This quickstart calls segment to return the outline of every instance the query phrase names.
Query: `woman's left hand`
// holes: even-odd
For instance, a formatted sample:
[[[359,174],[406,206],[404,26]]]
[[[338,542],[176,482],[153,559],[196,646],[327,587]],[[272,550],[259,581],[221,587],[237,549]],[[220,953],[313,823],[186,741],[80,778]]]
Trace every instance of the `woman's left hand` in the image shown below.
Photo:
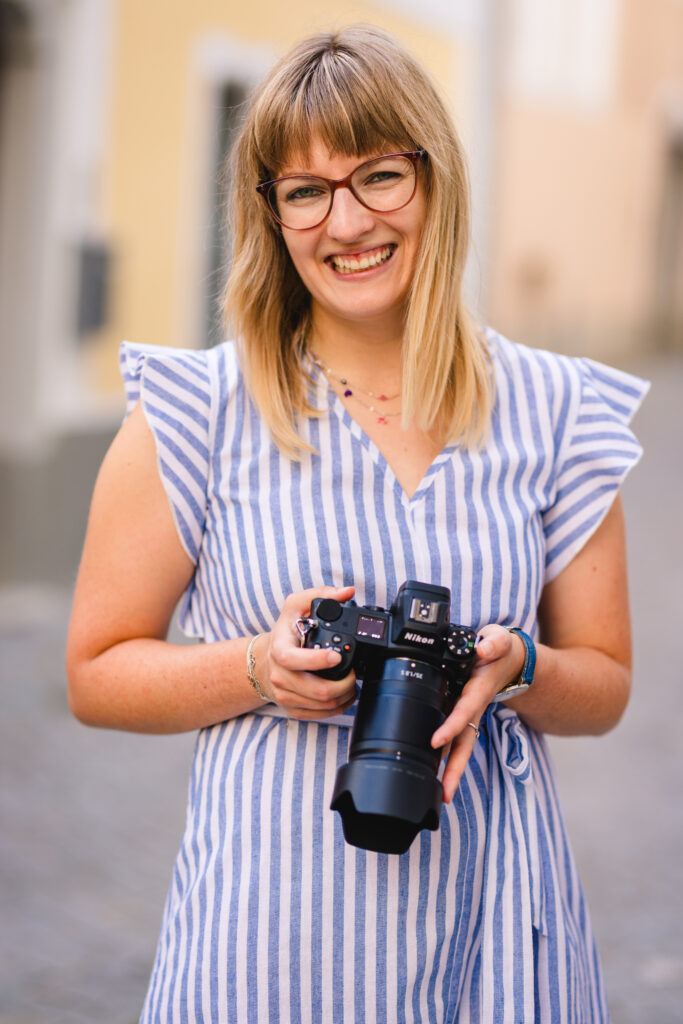
[[[481,639],[476,648],[477,658],[476,665],[453,710],[431,739],[433,748],[443,747],[447,760],[442,780],[445,802],[450,803],[473,749],[478,735],[473,726],[479,727],[480,720],[494,696],[508,683],[520,676],[525,660],[524,641],[501,625],[488,625],[480,631]]]

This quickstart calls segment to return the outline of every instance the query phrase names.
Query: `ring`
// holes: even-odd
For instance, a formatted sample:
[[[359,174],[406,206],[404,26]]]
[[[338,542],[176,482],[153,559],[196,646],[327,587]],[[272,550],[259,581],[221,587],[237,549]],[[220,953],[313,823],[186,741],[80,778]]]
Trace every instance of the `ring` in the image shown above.
[[[476,724],[472,722],[468,722],[467,725],[473,729],[475,733],[475,741],[479,738],[480,734],[480,730]]]

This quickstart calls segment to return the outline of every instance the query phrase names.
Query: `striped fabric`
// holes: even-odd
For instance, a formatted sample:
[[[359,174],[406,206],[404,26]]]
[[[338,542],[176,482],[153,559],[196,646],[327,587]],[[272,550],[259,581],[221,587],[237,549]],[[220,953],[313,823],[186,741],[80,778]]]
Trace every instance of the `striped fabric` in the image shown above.
[[[193,764],[186,827],[172,880],[142,1022],[384,1022],[600,1023],[609,1019],[587,910],[567,840],[545,743],[502,704],[491,707],[455,800],[443,809],[438,832],[421,833],[404,856],[370,853],[345,845],[338,816],[328,809],[336,768],[346,760],[353,711],[318,723],[285,722],[274,705],[200,732]],[[183,545],[197,567],[179,611],[183,630],[208,642],[269,630],[287,593],[312,586],[354,584],[358,602],[388,606],[402,580],[413,578],[448,586],[452,593],[451,620],[479,627],[491,621],[537,633],[536,609],[543,586],[566,566],[599,524],[640,450],[627,425],[648,387],[641,380],[599,364],[524,348],[489,330],[487,337],[498,388],[490,438],[479,451],[449,445],[437,458],[410,499],[377,449],[314,370],[312,388],[322,415],[300,425],[316,452],[295,463],[281,456],[248,398],[232,343],[201,353],[123,344],[121,360],[130,408],[140,399],[157,444],[159,468]]]

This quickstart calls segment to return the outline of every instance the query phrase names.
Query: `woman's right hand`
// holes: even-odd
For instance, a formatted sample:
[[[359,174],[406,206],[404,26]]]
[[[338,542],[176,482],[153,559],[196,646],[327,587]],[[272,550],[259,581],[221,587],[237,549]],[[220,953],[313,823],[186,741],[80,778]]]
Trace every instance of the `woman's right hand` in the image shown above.
[[[258,640],[254,646],[256,665],[255,674],[265,694],[292,718],[306,720],[329,717],[347,710],[356,701],[357,689],[353,670],[340,680],[334,681],[322,678],[314,673],[338,665],[341,656],[334,651],[301,647],[296,621],[310,613],[311,602],[316,598],[331,598],[341,602],[349,600],[354,594],[354,587],[335,588],[327,586],[294,593],[288,596],[273,630]]]

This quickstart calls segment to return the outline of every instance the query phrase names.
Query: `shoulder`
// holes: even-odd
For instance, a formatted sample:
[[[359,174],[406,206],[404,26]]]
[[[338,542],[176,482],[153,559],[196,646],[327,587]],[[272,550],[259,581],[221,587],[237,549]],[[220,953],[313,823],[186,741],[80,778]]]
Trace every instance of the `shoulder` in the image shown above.
[[[541,383],[548,392],[560,391],[579,385],[581,374],[578,360],[546,350],[528,346],[510,339],[488,326],[484,331],[484,338],[497,382],[505,383],[509,386],[523,386],[531,380],[536,384]]]
[[[487,327],[484,336],[496,384],[496,401],[494,421],[502,432],[535,437],[544,448],[552,434],[552,446],[556,455],[569,444],[578,444],[581,439],[594,441],[599,432],[613,440],[617,435],[628,440],[632,435],[625,431],[650,386],[638,377],[585,357],[564,355],[520,344]]]
[[[119,364],[126,391],[128,414],[144,392],[154,395],[156,399],[177,405],[184,402],[207,413],[211,408],[221,404],[235,387],[241,375],[235,342],[227,341],[211,349],[199,350],[137,343],[124,341],[119,349]]]
[[[240,376],[235,346],[230,341],[209,350],[193,350],[123,342],[120,351],[120,362],[127,400],[128,433],[134,438],[146,423],[154,439],[157,467],[168,498],[181,542],[191,560],[196,563],[201,545],[205,522],[208,484],[214,451],[217,425]],[[139,407],[137,416],[131,415]]]
[[[586,358],[566,356],[514,342],[488,327],[484,333],[495,383],[495,401],[492,416],[491,445],[509,452],[524,451],[545,474],[557,482],[565,471],[578,477],[603,456],[621,467],[633,465],[640,455],[640,448],[628,425],[650,386],[646,382],[626,372]]]
[[[627,425],[650,386],[646,382],[620,369],[583,357],[569,356],[531,347],[512,341],[491,328],[486,328],[484,334],[496,384],[498,400],[533,406],[539,412],[545,409],[556,426],[570,425],[578,418],[593,414],[610,417]]]
[[[495,388],[495,401],[492,420],[503,436],[516,435],[527,436],[539,449],[549,454],[559,449],[566,426],[576,417],[581,395],[581,373],[576,360],[545,350],[533,348],[513,341],[491,328],[485,328],[484,336],[490,359]]]
[[[119,362],[124,377],[139,376],[145,366],[151,363],[161,369],[165,368],[190,378],[194,377],[207,379],[212,373],[221,372],[233,377],[239,373],[239,363],[235,341],[228,341],[209,349],[192,349],[122,341],[119,351]]]

